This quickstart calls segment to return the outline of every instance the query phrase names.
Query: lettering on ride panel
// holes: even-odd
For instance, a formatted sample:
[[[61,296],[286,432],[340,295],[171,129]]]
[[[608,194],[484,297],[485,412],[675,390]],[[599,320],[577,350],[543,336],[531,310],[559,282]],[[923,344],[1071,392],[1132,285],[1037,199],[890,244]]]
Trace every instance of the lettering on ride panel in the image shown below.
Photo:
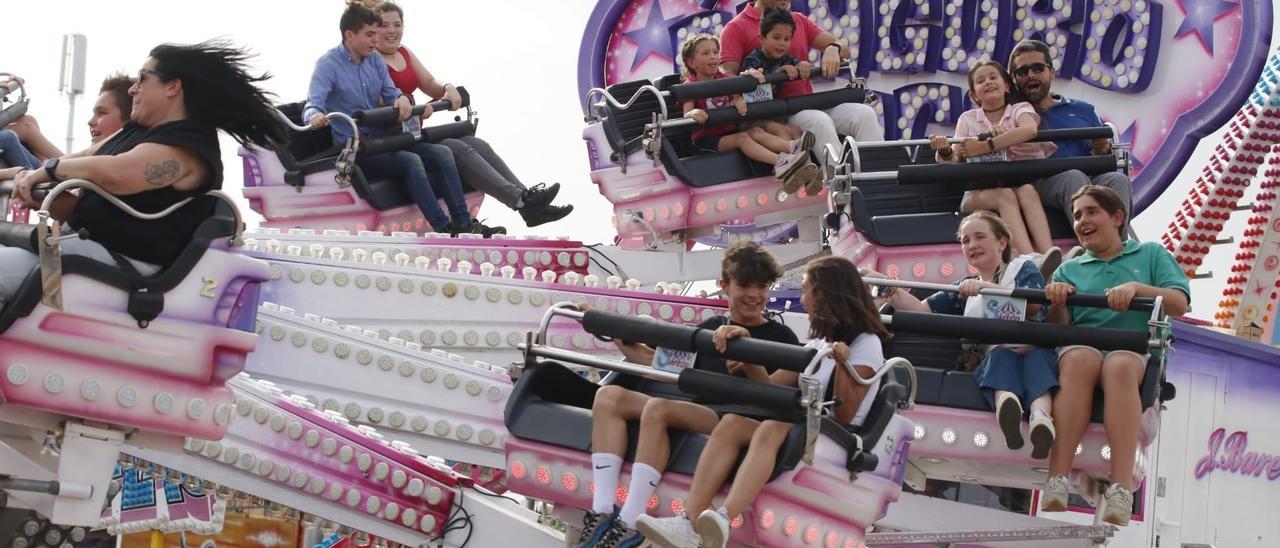
[[[906,73],[933,72],[937,69],[943,41],[942,27],[935,22],[940,21],[943,10],[943,0],[876,0],[864,3],[863,14],[872,24],[876,35],[869,40],[875,50],[874,61],[866,66],[880,72],[895,72]]]
[[[866,76],[877,40],[873,39],[870,23],[864,28],[862,24],[865,14],[858,0],[809,0],[817,4],[809,9],[808,15],[819,27],[830,34],[851,52],[851,57],[848,61],[855,75]],[[818,64],[820,52],[810,48],[808,59],[811,63]]]
[[[896,108],[892,109],[894,121],[892,129],[885,123],[886,138],[901,139],[924,138],[928,135],[927,129],[930,124],[954,125],[965,108],[965,92],[960,87],[937,83],[924,83],[903,86],[893,92],[894,102]]]
[[[1077,78],[1084,82],[1101,89],[1126,93],[1136,93],[1147,89],[1155,72],[1159,50],[1163,14],[1161,5],[1141,0],[1095,0],[1092,5]]]
[[[1057,77],[1070,79],[1077,75],[1080,63],[1081,36],[1071,31],[1072,27],[1085,23],[1086,9],[1086,0],[1013,0],[1012,13],[1014,23],[1010,34],[1012,46],[1025,39],[1036,39],[1045,42],[1050,48]],[[1007,59],[997,59],[1006,63]]]
[[[1004,37],[1009,37],[1012,20],[1008,15],[1011,11],[1011,0],[962,0],[946,2],[943,17],[944,29],[938,69],[943,71],[964,74],[977,62],[988,59],[1005,60],[1014,45]]]

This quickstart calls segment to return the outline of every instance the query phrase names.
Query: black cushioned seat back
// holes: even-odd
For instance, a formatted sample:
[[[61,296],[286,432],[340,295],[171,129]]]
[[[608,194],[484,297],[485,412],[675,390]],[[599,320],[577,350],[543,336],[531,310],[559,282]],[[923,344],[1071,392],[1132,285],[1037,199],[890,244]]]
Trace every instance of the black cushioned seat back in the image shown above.
[[[645,92],[630,108],[621,111],[606,101],[603,125],[607,139],[615,154],[625,155],[640,148],[639,138],[646,124],[651,122],[653,114],[659,112],[659,99],[649,92]],[[653,84],[648,80],[639,80],[611,85],[606,90],[622,104],[626,104],[642,87]],[[675,112],[672,116],[678,116],[679,111],[677,106]],[[669,115],[673,112],[668,108]]]

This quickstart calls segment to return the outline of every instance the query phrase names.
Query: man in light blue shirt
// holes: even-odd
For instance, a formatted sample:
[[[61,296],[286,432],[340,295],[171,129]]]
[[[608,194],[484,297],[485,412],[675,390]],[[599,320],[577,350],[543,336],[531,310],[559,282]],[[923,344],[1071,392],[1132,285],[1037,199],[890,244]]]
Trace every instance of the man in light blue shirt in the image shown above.
[[[1044,117],[1040,127],[1044,129],[1065,129],[1102,126],[1102,122],[1091,105],[1085,101],[1069,99],[1051,92],[1051,84],[1055,75],[1049,48],[1045,43],[1037,40],[1024,40],[1016,46],[1011,54],[1008,69],[1019,89],[1027,99]],[[1084,186],[1094,184],[1110,188],[1118,194],[1126,206],[1126,212],[1132,212],[1131,181],[1123,172],[1110,172],[1091,177],[1078,170],[1070,170],[1040,180],[1033,184],[1045,206],[1059,209],[1073,224],[1071,198]],[[1053,157],[1073,157],[1111,154],[1111,142],[1107,139],[1056,141],[1057,149]]]
[[[391,105],[398,110],[401,123],[411,115],[411,102],[392,82],[383,59],[374,50],[382,19],[370,9],[355,3],[348,5],[340,20],[342,43],[327,52],[317,60],[310,83],[307,102],[302,116],[314,129],[329,125],[324,115],[327,111],[345,113]],[[469,212],[454,158],[447,146],[416,142],[412,147],[399,151],[376,154],[357,154],[356,163],[367,179],[403,179],[411,196],[434,231],[442,233],[480,233],[486,236],[506,231],[500,227],[489,228],[473,221]],[[331,128],[335,143],[341,144],[352,138],[350,126],[335,123]],[[387,134],[382,129],[361,127],[359,138],[375,138]],[[448,208],[448,214],[440,207],[441,198]]]

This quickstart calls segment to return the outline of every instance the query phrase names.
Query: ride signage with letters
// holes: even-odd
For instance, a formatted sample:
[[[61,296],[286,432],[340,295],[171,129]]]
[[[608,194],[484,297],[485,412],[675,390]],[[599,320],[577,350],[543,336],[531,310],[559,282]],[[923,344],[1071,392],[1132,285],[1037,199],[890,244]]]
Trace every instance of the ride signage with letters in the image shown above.
[[[949,133],[959,115],[970,106],[966,73],[978,60],[993,59],[1005,64],[1016,42],[1033,37],[1051,46],[1056,76],[1052,91],[1094,104],[1102,119],[1116,126],[1123,142],[1131,143],[1135,208],[1144,209],[1173,181],[1202,137],[1221,126],[1242,107],[1262,71],[1271,38],[1273,7],[1269,0],[791,0],[791,10],[803,14],[850,49],[853,76],[864,78],[878,96],[887,139],[919,138],[928,134]],[[588,21],[581,48],[579,68],[580,98],[591,88],[669,75],[680,70],[679,43],[692,33],[716,33],[747,4],[742,0],[601,0]],[[814,86],[818,91],[843,84],[829,81]]]
[[[1280,479],[1280,456],[1251,451],[1247,451],[1248,435],[1247,431],[1237,431],[1227,435],[1225,428],[1217,428],[1208,438],[1208,454],[1200,459],[1195,466],[1195,477],[1200,480],[1213,471],[1218,470],[1247,476],[1260,477],[1264,476],[1271,481]]]

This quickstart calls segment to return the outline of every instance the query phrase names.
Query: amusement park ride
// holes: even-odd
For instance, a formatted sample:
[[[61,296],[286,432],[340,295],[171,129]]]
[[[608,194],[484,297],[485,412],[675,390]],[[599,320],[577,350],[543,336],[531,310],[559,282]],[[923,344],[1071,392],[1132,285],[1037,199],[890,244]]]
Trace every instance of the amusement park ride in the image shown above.
[[[1271,546],[1280,535],[1266,511],[1280,502],[1267,483],[1280,477],[1280,451],[1270,419],[1280,364],[1276,311],[1280,284],[1280,50],[1269,56],[1271,4],[1243,0],[1221,21],[1205,62],[1184,54],[1206,41],[1203,15],[1150,1],[811,0],[792,4],[856,53],[843,75],[810,96],[752,104],[746,115],[712,111],[715,122],[769,118],[851,102],[872,102],[885,120],[887,142],[844,142],[819,157],[827,177],[818,195],[786,194],[766,168],[735,152],[695,152],[678,101],[722,94],[739,80],[680,85],[671,52],[690,31],[716,32],[735,13],[740,1],[601,0],[583,38],[580,80],[591,180],[613,205],[617,240],[605,248],[569,239],[451,237],[430,232],[400,181],[366,179],[354,156],[476,132],[471,105],[457,122],[331,151],[329,131],[302,128],[299,103],[279,107],[295,131],[279,150],[242,148],[245,199],[264,220],[251,232],[230,202],[200,228],[177,263],[152,278],[58,252],[61,237],[44,209],[0,224],[0,244],[38,251],[42,263],[0,315],[0,539],[6,547],[75,545],[87,530],[215,533],[223,527],[228,500],[247,495],[302,521],[314,546],[319,531],[342,533],[341,544],[571,546],[594,489],[589,461],[592,399],[600,381],[686,399],[706,390],[744,399],[797,422],[767,486],[732,528],[731,542],[749,546],[1172,546]],[[1016,175],[1029,180],[1069,168],[1133,174],[1136,209],[1148,207],[1180,171],[1197,139],[1230,120],[1227,133],[1161,240],[1191,276],[1201,276],[1209,245],[1232,242],[1239,248],[1214,319],[1168,318],[1152,306],[1149,333],[888,313],[895,339],[866,423],[849,430],[822,414],[821,395],[797,387],[761,394],[744,381],[660,372],[619,361],[612,336],[712,354],[708,333],[689,326],[727,311],[725,300],[688,295],[690,284],[719,276],[719,248],[741,238],[765,242],[789,271],[773,303],[797,335],[808,331],[794,294],[795,274],[807,259],[831,253],[911,283],[950,283],[966,265],[954,240],[961,191],[1010,177],[1008,165],[934,165],[916,137],[954,122],[966,103],[962,77],[973,59],[1006,58],[1015,40],[1034,36],[1052,44],[1064,92],[1083,93],[1114,126],[1075,131],[1071,138],[1112,138],[1116,155],[1024,162]],[[1074,460],[1072,511],[1044,516],[1029,512],[1046,477],[1045,463],[996,443],[994,418],[970,373],[953,369],[961,341],[1155,351],[1144,373],[1133,524],[1117,530],[1091,516],[1108,481],[1111,453],[1101,423],[1101,398]],[[647,506],[651,515],[680,513],[705,436],[674,431],[669,473]],[[741,340],[723,354],[804,373],[824,354]],[[1203,69],[1216,88],[1162,102],[1174,62]],[[1248,208],[1248,229],[1236,240],[1220,238],[1227,217]],[[330,115],[333,123],[377,125],[386,114]],[[63,191],[99,192],[90,181],[67,181],[50,190],[45,205]],[[955,500],[965,488],[988,489],[996,503],[972,504]],[[1055,240],[1074,237],[1060,214],[1050,212]],[[1144,101],[1160,115],[1125,110],[1126,101]],[[25,97],[9,97],[5,117],[25,109]],[[1018,510],[1005,499],[1030,496]],[[1256,183],[1253,205],[1240,202]]]

